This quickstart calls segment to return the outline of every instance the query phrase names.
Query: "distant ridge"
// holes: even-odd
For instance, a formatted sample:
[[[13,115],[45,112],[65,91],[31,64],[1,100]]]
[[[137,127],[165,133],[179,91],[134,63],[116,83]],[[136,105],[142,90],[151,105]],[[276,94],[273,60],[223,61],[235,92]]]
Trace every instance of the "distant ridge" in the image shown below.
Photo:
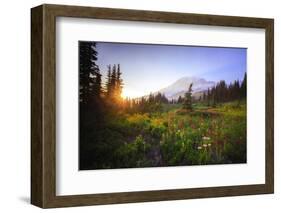
[[[215,86],[215,82],[211,81],[208,81],[203,78],[193,77],[184,77],[179,79],[172,84],[154,93],[155,94],[159,93],[165,94],[166,97],[170,100],[175,99],[173,100],[177,100],[181,95],[183,97],[185,92],[188,90],[190,84],[193,83],[192,90],[193,90],[192,95],[192,96],[197,97],[201,96],[203,93],[204,92],[208,90],[208,88],[213,88],[211,87]]]

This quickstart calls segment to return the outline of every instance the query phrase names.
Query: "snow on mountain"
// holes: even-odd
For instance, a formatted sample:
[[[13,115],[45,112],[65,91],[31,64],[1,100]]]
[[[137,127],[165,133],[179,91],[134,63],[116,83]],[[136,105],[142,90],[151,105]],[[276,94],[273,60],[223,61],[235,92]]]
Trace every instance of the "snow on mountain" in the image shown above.
[[[162,89],[155,93],[161,92],[159,93],[165,94],[166,97],[170,100],[174,99],[174,100],[178,99],[179,95],[183,97],[185,92],[188,90],[190,84],[193,83],[192,90],[193,90],[192,95],[196,97],[197,96],[212,87],[215,86],[215,82],[211,81],[208,81],[203,78],[193,77],[185,77],[181,78],[172,84],[167,87]]]

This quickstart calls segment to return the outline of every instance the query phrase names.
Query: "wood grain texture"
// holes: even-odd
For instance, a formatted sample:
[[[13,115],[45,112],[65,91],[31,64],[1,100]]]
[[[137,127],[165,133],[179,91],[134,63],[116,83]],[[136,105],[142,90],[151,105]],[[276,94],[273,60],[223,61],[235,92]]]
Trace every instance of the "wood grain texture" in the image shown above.
[[[42,158],[43,154],[42,127],[42,60],[43,56],[42,52],[43,48],[43,41],[42,43],[43,35],[42,23],[43,15],[42,17],[43,8],[44,7],[40,6],[33,9],[31,15],[31,202],[35,205],[42,206],[43,202],[43,190],[42,183],[43,177]]]
[[[266,27],[266,76],[266,114],[265,118],[266,128],[266,139],[265,137],[266,145],[266,151],[265,149],[266,155],[266,184],[270,192],[274,193],[274,21],[272,20]]]
[[[32,138],[31,143],[31,203],[42,208],[73,206],[106,204],[139,202],[201,198],[224,196],[230,196],[260,194],[273,193],[274,189],[274,86],[274,62],[273,58],[274,54],[274,24],[272,19],[209,15],[132,10],[55,5],[42,5],[31,10],[31,22],[32,26],[31,35],[31,63],[32,87],[31,91],[32,95],[31,102],[31,134]],[[60,16],[67,17],[105,19],[115,20],[138,21],[184,24],[256,28],[263,28],[266,32],[266,126],[266,169],[266,183],[257,185],[211,187],[205,188],[149,191],[82,195],[56,196],[56,91],[56,53],[56,17]]]

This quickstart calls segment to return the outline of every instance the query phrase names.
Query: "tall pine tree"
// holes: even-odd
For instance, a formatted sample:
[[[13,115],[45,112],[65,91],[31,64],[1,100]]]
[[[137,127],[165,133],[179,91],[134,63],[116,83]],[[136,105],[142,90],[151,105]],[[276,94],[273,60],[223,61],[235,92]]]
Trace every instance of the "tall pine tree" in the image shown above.
[[[189,86],[189,88],[187,92],[185,94],[184,101],[183,105],[185,109],[190,110],[192,110],[192,88],[193,84],[192,82]]]
[[[114,64],[112,69],[111,82],[111,89],[112,89],[110,98],[112,98],[115,102],[116,92],[116,86],[117,78],[116,65]]]
[[[242,98],[246,98],[247,88],[247,75],[245,71],[243,82],[242,80],[241,89],[241,96]]]
[[[96,50],[96,43],[94,42],[90,42],[80,41],[79,44],[79,96],[80,104],[83,106],[88,106],[92,103],[96,101],[100,96],[102,91],[101,80],[101,76],[99,68],[97,64],[96,63],[98,54]]]
[[[106,89],[105,87],[106,91],[106,97],[109,98],[110,98],[112,94],[112,90],[111,77],[112,74],[111,69],[111,65],[108,65],[107,68],[108,68],[107,73],[106,83],[105,85]]]
[[[116,94],[115,92],[116,98],[117,100],[121,100],[121,97],[123,85],[123,81],[121,77],[122,74],[120,70],[120,64],[117,65],[116,81],[116,88],[115,86]]]

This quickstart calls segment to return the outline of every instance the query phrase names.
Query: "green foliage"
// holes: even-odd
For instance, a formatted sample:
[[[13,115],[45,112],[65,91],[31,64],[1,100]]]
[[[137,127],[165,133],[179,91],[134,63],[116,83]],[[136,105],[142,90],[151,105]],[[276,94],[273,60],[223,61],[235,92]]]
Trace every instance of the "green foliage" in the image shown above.
[[[94,145],[90,149],[92,154],[96,155],[92,161],[91,168],[125,168],[140,167],[163,166],[198,165],[229,163],[246,163],[246,103],[238,101],[219,105],[215,108],[211,108],[200,104],[195,104],[193,111],[187,111],[181,108],[181,105],[173,105],[173,107],[162,105],[167,109],[162,112],[127,114],[110,114],[105,119],[107,122],[97,135],[93,135]]]
[[[121,97],[123,86],[122,73],[119,65],[108,66],[106,82],[102,82],[102,77],[97,63],[98,55],[95,42],[79,42],[79,153],[79,169],[101,169],[122,168],[164,166],[197,165],[232,163],[246,163],[246,102],[247,80],[246,73],[242,82],[237,80],[227,85],[225,81],[219,81],[214,87],[209,89],[196,100],[192,95],[192,82],[184,96],[170,102],[164,94],[159,93],[136,99],[125,99]]]
[[[99,66],[96,64],[98,53],[96,50],[96,43],[92,42],[80,41],[79,44],[79,85],[80,83],[79,92],[79,99],[81,106],[85,107],[89,107],[96,103],[99,99],[102,91],[101,80],[101,76]]]
[[[159,113],[163,112],[163,107],[164,105],[168,105],[168,100],[165,96],[164,94],[159,93],[155,95],[151,94],[147,97],[143,97],[137,100],[131,99],[125,99],[124,103],[126,112],[131,114],[138,113],[155,113],[155,112]]]
[[[190,110],[192,110],[192,88],[193,84],[191,83],[189,86],[189,88],[187,92],[185,94],[183,105],[185,109]]]
[[[182,119],[174,118],[173,123],[176,123],[177,128],[173,128],[169,126],[168,131],[163,134],[161,140],[161,149],[162,157],[167,165],[175,166],[178,165],[194,165],[207,164],[230,163],[241,163],[246,162],[246,115],[245,106],[236,107],[234,102],[221,107],[215,111],[197,111],[191,114],[186,115],[186,119]],[[178,115],[182,117],[182,114]]]
[[[116,152],[117,157],[116,159],[120,167],[142,167],[149,166],[149,161],[146,156],[147,156],[148,150],[151,148],[150,144],[147,144],[142,136],[143,135],[138,135],[133,142],[129,143],[127,143],[119,147]]]
[[[200,98],[201,102],[205,102],[208,106],[212,105],[214,108],[217,104],[224,103],[239,100],[239,101],[244,100],[246,99],[247,87],[247,75],[245,72],[244,77],[242,83],[237,80],[228,84],[228,86],[224,80],[219,81],[215,86],[203,93],[203,94]],[[202,100],[201,99],[202,96]]]

